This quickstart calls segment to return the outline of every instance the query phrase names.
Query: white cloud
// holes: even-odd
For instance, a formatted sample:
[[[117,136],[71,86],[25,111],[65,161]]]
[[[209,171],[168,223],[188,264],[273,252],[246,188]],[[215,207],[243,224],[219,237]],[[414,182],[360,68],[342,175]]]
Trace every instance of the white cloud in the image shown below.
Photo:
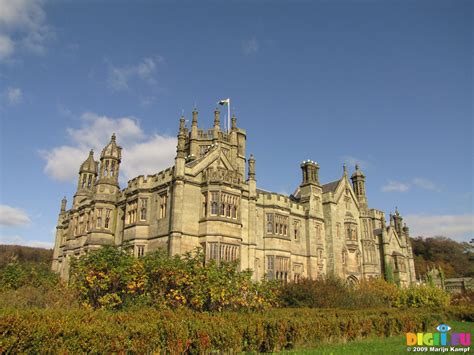
[[[129,82],[133,80],[142,80],[150,84],[155,84],[156,80],[154,77],[158,63],[162,61],[161,57],[154,58],[144,58],[141,62],[136,65],[132,66],[126,66],[122,67],[110,66],[109,71],[107,82],[109,87],[114,90],[120,91],[121,90],[125,90],[129,88]]]
[[[7,88],[6,96],[9,103],[9,104],[14,105],[18,104],[22,102],[23,98],[22,90],[19,88],[9,88],[8,90]]]
[[[382,191],[387,192],[397,191],[400,192],[404,192],[410,189],[410,185],[399,181],[392,180],[382,187]]]
[[[425,178],[414,178],[409,182],[405,182],[390,180],[386,185],[382,186],[382,191],[386,192],[390,192],[394,191],[403,192],[407,191],[413,187],[415,187],[426,190],[439,192],[440,190],[434,182]]]
[[[427,237],[440,236],[444,236],[461,241],[469,241],[474,235],[474,214],[456,215],[421,215],[413,214],[411,215],[407,215],[404,219],[410,229],[410,234],[413,236],[422,236]]]
[[[91,113],[84,113],[81,117],[82,124],[81,128],[68,128],[67,132],[71,143],[48,150],[40,152],[46,163],[44,171],[47,175],[58,181],[65,181],[76,182],[80,165],[86,158],[90,149],[95,149],[95,160],[99,159],[101,150],[109,141],[112,133],[116,133],[118,144],[123,147],[121,168],[121,181],[126,181],[139,175],[152,174],[171,166],[175,155],[176,143],[176,138],[155,134],[148,135],[144,133],[136,119],[132,117],[112,118]]]
[[[414,178],[412,181],[414,185],[420,188],[427,190],[438,191],[438,188],[435,183],[427,179],[423,178]]]
[[[5,58],[13,54],[14,50],[18,47],[31,52],[42,53],[45,51],[45,44],[47,40],[54,36],[52,29],[46,23],[46,15],[43,9],[43,0],[0,0],[0,58]]]
[[[0,207],[0,226],[5,227],[23,227],[27,226],[31,223],[31,219],[25,211],[21,209],[2,204]]]
[[[242,50],[245,55],[247,55],[256,54],[259,50],[259,43],[256,38],[255,36],[250,39],[242,41]]]
[[[53,242],[46,242],[34,240],[27,240],[24,238],[20,236],[16,235],[0,235],[0,244],[16,245],[20,245],[32,247],[35,247],[51,249],[53,248],[54,244]]]
[[[13,52],[15,47],[13,42],[8,36],[0,34],[0,60],[9,57]]]

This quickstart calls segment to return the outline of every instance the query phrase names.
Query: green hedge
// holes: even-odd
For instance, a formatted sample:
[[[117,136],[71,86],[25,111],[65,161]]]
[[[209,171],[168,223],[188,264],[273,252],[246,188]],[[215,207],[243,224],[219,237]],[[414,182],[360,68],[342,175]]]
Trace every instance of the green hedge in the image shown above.
[[[242,313],[238,312],[206,313],[193,312],[185,309],[176,311],[148,308],[135,311],[117,311],[73,309],[69,310],[50,310],[42,309],[22,310],[8,309],[0,310],[0,353],[41,353],[45,351],[55,353],[89,353],[132,352],[201,353],[215,350],[236,352],[249,351],[267,352],[306,346],[323,342],[340,342],[369,336],[382,337],[416,331],[425,331],[438,324],[453,319],[473,319],[474,308],[451,307],[448,312],[442,309],[376,309],[356,310],[276,309],[263,313]]]

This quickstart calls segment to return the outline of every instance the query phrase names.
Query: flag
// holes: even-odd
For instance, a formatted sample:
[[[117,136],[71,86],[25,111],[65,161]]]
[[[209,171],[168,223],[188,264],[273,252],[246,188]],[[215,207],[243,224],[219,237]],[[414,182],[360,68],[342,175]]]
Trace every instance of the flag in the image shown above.
[[[228,99],[223,99],[218,102],[219,105],[229,105],[230,103],[230,98],[226,98]]]

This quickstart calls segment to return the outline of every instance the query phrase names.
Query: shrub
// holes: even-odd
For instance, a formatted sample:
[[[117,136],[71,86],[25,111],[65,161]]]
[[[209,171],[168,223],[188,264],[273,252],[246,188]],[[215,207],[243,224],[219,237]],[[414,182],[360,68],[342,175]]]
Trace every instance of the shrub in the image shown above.
[[[398,288],[393,284],[391,284],[381,279],[374,279],[363,281],[359,284],[350,288],[342,279],[334,278],[314,280],[304,279],[297,283],[290,283],[282,286],[281,295],[281,301],[284,306],[293,307],[332,308],[357,309],[367,307],[374,307],[378,306],[383,307],[391,306],[396,302],[398,295]]]
[[[454,305],[470,305],[474,304],[474,290],[467,290],[461,293],[456,293],[452,295],[451,300],[451,304]]]
[[[263,309],[276,305],[278,289],[276,284],[268,282],[252,283],[250,271],[237,271],[237,262],[217,264],[213,262],[204,263],[203,254],[198,251],[180,256],[168,257],[163,251],[158,251],[141,258],[136,258],[126,252],[108,246],[74,260],[71,266],[71,286],[77,290],[85,304],[95,308],[116,309],[137,301],[143,305],[152,305],[159,307],[180,308],[185,307],[199,311],[217,311],[242,309],[255,310]]]
[[[396,307],[419,307],[428,306],[439,307],[443,307],[448,305],[451,297],[449,293],[439,288],[433,286],[427,285],[412,285],[407,288],[403,288],[399,290],[398,298],[395,304]]]
[[[292,309],[275,309],[262,313],[225,312],[221,313],[199,313],[184,309],[171,311],[146,308],[141,310],[112,312],[103,310],[92,311],[75,309],[69,310],[0,310],[0,349],[6,353],[41,353],[46,350],[53,353],[152,353],[270,352],[301,347],[326,342],[343,341],[372,336],[377,337],[394,335],[409,332],[422,332],[436,325],[458,316],[454,306],[448,315],[444,309],[412,309],[408,310],[388,309],[338,310]]]
[[[44,263],[22,263],[15,261],[10,263],[9,263],[0,269],[0,290],[14,290],[26,286],[51,288],[55,286],[59,283],[59,279],[57,275],[51,271],[50,264]]]

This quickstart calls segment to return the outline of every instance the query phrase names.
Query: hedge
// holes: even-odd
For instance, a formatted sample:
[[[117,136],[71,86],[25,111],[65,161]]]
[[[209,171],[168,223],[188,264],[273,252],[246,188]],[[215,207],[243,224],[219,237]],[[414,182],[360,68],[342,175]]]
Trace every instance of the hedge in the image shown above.
[[[135,311],[118,311],[75,309],[64,310],[52,309],[36,309],[24,310],[6,309],[0,310],[0,353],[41,353],[46,351],[53,353],[119,353],[132,352],[199,353],[215,351],[237,352],[248,351],[269,352],[308,346],[324,342],[338,342],[367,337],[385,337],[410,332],[425,331],[442,322],[455,319],[473,320],[474,307],[452,307],[448,309],[372,309],[358,310],[274,309],[264,313],[225,312],[219,313],[199,313],[184,309],[178,310],[159,310],[148,308]]]

